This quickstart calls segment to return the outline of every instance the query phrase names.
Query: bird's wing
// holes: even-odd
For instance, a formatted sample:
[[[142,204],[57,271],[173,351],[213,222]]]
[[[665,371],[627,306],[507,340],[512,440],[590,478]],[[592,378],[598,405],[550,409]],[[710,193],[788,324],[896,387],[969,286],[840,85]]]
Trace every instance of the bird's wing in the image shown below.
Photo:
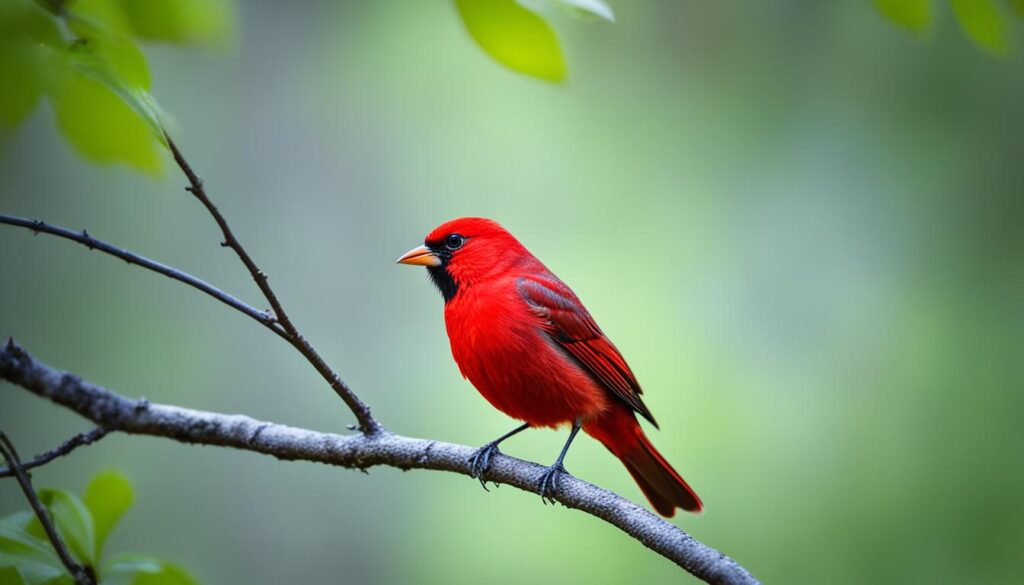
[[[627,363],[614,345],[603,333],[579,300],[566,285],[555,277],[519,277],[516,289],[533,312],[543,320],[543,327],[550,338],[563,348],[612,393],[657,427],[653,416],[640,398],[642,391]]]

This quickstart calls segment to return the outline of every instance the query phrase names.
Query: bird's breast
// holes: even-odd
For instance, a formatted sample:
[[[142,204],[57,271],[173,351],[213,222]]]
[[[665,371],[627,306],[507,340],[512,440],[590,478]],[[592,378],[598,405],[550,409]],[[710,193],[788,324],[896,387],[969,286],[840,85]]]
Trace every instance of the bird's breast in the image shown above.
[[[608,395],[573,358],[556,346],[544,330],[544,323],[519,296],[512,282],[509,286],[467,287],[445,307],[445,321],[453,356],[461,372],[492,405],[510,416],[537,426],[555,426],[578,418],[589,419],[595,417],[608,408]]]

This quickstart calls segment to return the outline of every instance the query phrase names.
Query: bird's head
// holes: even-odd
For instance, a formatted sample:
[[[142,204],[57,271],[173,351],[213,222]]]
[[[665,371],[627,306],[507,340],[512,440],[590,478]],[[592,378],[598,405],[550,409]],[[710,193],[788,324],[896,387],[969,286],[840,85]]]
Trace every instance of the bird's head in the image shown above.
[[[495,221],[483,218],[459,218],[444,223],[430,232],[424,240],[424,244],[412,249],[396,261],[401,264],[425,266],[432,280],[447,302],[454,298],[461,287],[469,286],[501,276],[525,261],[536,261],[528,251],[511,234]]]

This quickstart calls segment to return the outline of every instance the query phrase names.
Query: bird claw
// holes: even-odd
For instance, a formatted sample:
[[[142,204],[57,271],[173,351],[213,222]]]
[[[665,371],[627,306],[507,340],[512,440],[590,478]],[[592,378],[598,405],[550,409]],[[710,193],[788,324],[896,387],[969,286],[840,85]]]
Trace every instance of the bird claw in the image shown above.
[[[476,450],[467,461],[470,463],[470,476],[480,481],[482,487],[487,491],[489,491],[486,485],[485,475],[490,467],[492,457],[496,454],[500,454],[497,444],[492,442],[485,445]]]
[[[568,473],[561,463],[556,463],[547,469],[542,475],[537,484],[537,490],[544,503],[555,503],[554,496],[558,493],[560,476],[564,473]]]

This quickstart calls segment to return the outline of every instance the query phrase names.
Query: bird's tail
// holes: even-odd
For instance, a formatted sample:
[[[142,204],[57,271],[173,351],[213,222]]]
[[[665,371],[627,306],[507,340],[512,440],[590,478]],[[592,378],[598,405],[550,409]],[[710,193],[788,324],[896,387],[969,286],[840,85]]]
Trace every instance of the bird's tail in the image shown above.
[[[615,455],[619,457],[655,510],[663,516],[672,517],[677,507],[696,513],[701,511],[703,506],[698,496],[654,447],[643,431],[632,412],[625,409],[615,408],[602,417],[584,425],[583,430],[604,444]]]

